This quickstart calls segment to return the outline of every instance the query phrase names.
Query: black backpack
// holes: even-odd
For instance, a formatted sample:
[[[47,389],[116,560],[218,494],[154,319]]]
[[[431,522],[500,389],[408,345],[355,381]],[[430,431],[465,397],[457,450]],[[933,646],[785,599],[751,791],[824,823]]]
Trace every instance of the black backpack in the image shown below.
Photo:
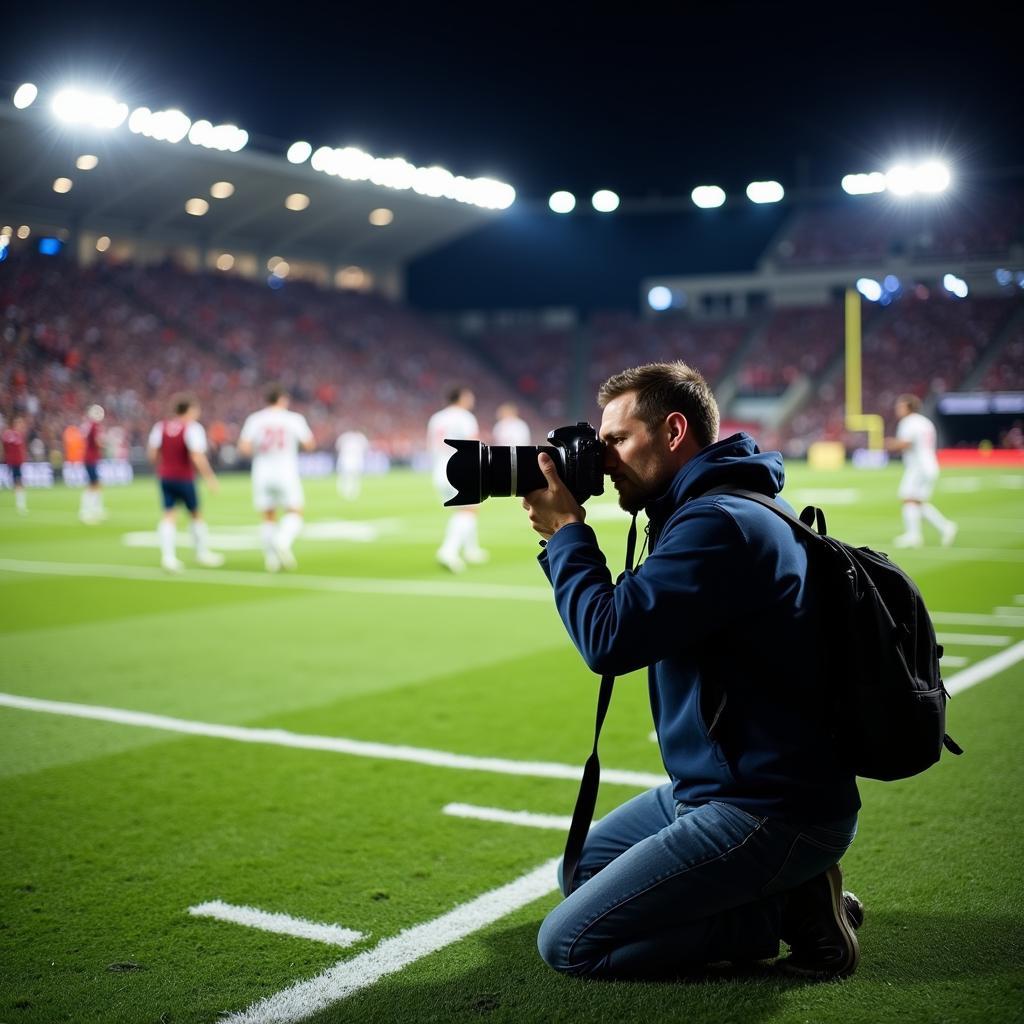
[[[907,778],[923,771],[939,760],[943,746],[957,756],[964,751],[945,733],[945,707],[949,696],[941,679],[939,661],[943,654],[922,596],[913,581],[885,555],[865,547],[854,547],[827,535],[824,512],[809,505],[797,519],[764,494],[721,486],[704,494],[730,494],[755,501],[789,523],[806,542],[811,569],[826,607],[827,640],[826,666],[835,676],[834,703],[837,739],[856,775],[886,781]]]

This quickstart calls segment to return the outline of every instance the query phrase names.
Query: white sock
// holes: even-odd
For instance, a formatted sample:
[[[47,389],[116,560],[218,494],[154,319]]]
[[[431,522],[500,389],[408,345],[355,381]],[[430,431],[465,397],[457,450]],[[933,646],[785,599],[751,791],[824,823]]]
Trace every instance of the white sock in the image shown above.
[[[102,515],[103,511],[103,496],[101,490],[97,489],[92,492],[92,499],[93,511],[98,515]]]
[[[276,556],[274,544],[274,538],[276,526],[276,522],[264,520],[261,526],[261,537],[265,554],[271,556]]]
[[[464,551],[472,553],[480,551],[477,532],[478,526],[478,516],[476,513],[467,511],[459,514],[466,520],[462,527],[462,546]]]
[[[915,503],[903,503],[903,519],[905,527],[905,532],[910,536],[916,538],[921,536],[921,506]]]
[[[941,531],[950,525],[950,521],[940,513],[938,509],[933,505],[929,503],[925,503],[920,508],[924,519],[937,529]]]
[[[173,521],[164,519],[158,525],[158,533],[162,558],[166,560],[173,560],[176,556],[176,525]]]
[[[81,493],[80,501],[79,516],[86,517],[91,514],[90,501],[91,492],[87,489]]]
[[[191,532],[193,539],[196,554],[199,556],[205,556],[208,552],[208,530],[207,525],[204,521],[193,519],[191,522]]]
[[[438,554],[443,558],[450,559],[458,556],[461,539],[460,526],[461,515],[457,512],[451,515],[446,526],[444,539]]]
[[[21,511],[25,511],[27,508],[27,499],[24,487],[15,488],[15,496],[16,508]]]
[[[284,549],[290,549],[295,540],[298,536],[303,526],[303,518],[300,514],[293,512],[288,512],[282,518],[280,526],[277,533],[278,542]]]

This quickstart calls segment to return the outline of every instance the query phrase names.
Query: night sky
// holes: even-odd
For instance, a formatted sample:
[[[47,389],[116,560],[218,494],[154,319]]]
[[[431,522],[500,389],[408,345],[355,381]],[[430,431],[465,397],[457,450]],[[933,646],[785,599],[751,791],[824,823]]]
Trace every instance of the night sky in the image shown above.
[[[421,166],[437,162],[462,175],[489,174],[512,183],[522,197],[543,197],[560,187],[583,194],[607,186],[627,197],[686,194],[698,183],[713,182],[734,190],[754,178],[777,178],[789,187],[802,183],[833,185],[848,171],[884,169],[897,155],[939,151],[963,174],[1024,165],[1020,63],[1009,13],[962,4],[959,15],[930,13],[923,4],[677,4],[680,13],[621,17],[503,4],[501,16],[479,14],[485,7],[429,5],[310,5],[282,2],[270,14],[253,4],[7,4],[1,17],[3,45],[2,80],[52,85],[72,80],[101,84],[129,103],[181,107],[192,117],[237,121],[258,143],[307,139],[314,144],[358,144],[376,155],[401,155]]]

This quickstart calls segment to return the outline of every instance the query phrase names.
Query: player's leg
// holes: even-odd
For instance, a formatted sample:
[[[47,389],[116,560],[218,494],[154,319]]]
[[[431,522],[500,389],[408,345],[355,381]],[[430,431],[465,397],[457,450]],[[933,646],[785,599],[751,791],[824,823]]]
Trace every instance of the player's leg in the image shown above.
[[[480,547],[478,537],[479,506],[474,506],[465,509],[465,522],[463,528],[462,546],[463,558],[468,564],[481,564],[489,560],[489,553]]]
[[[16,511],[21,515],[26,515],[28,510],[26,490],[23,483],[21,466],[11,467]]]
[[[280,560],[274,542],[277,525],[277,513],[275,508],[266,508],[262,511],[261,532],[261,540],[264,556],[265,569],[269,572],[278,572],[281,568]]]
[[[911,469],[906,469],[901,480],[898,495],[902,503],[902,517],[905,531],[894,539],[895,547],[913,548],[923,546],[921,522],[921,505],[924,498],[924,482],[919,471]]]
[[[176,513],[175,506],[178,500],[178,495],[173,481],[161,480],[160,485],[163,514],[158,526],[158,536],[161,554],[161,565],[165,571],[176,573],[183,571],[184,565],[176,556]]]
[[[304,493],[299,478],[295,477],[283,482],[280,489],[285,510],[275,537],[275,547],[282,566],[287,569],[296,569],[297,563],[292,548],[302,529],[304,521]]]
[[[920,495],[922,499],[920,508],[923,518],[939,531],[942,545],[949,546],[955,538],[958,530],[957,524],[947,518],[930,502],[937,476],[931,476],[925,483]]]
[[[209,538],[207,525],[203,519],[200,511],[197,494],[194,483],[190,481],[183,486],[183,499],[190,516],[190,526],[197,562],[201,565],[207,567],[218,567],[224,564],[224,556],[209,549]]]

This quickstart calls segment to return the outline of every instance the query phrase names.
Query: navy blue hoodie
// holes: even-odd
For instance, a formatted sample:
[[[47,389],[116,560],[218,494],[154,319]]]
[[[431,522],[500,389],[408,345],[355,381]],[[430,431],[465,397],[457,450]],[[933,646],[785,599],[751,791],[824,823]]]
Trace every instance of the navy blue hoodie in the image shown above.
[[[639,568],[615,586],[591,527],[572,523],[553,534],[539,560],[553,586],[558,611],[576,647],[593,672],[620,675],[648,666],[650,696],[662,757],[678,800],[697,805],[717,799],[754,814],[814,825],[850,816],[861,806],[853,774],[837,763],[829,736],[817,607],[807,577],[807,552],[784,521],[746,498],[700,494],[721,484],[776,496],[785,482],[782,460],[778,452],[761,453],[749,435],[737,434],[702,450],[679,471],[664,494],[646,507],[650,523],[649,555]]]

